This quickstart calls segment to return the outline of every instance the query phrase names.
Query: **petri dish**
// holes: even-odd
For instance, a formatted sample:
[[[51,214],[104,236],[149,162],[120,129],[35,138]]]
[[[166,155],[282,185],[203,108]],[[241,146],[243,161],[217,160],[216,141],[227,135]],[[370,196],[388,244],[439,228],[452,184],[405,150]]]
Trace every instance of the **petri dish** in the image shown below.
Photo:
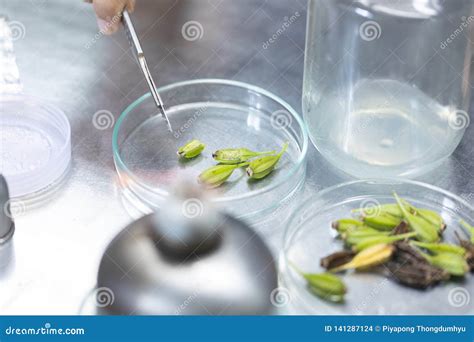
[[[288,222],[279,261],[279,274],[280,286],[286,297],[286,311],[299,314],[344,315],[371,315],[375,314],[396,315],[425,315],[429,314],[452,315],[474,314],[474,306],[468,303],[474,294],[474,278],[471,272],[462,280],[445,282],[426,290],[419,290],[406,287],[381,275],[365,272],[348,272],[341,276],[349,290],[343,304],[336,304],[323,301],[309,292],[304,281],[289,265],[290,261],[306,272],[322,272],[319,262],[320,258],[342,249],[342,241],[335,239],[336,233],[330,226],[332,221],[345,217],[350,217],[350,210],[380,203],[393,203],[393,190],[416,206],[434,210],[440,213],[448,226],[442,237],[449,242],[456,242],[455,231],[462,235],[466,233],[458,224],[461,219],[474,225],[474,207],[461,198],[444,190],[420,182],[396,180],[360,180],[346,183],[329,188],[319,193],[298,208],[292,215]]]
[[[24,95],[0,95],[0,171],[6,178],[12,198],[32,199],[58,184],[67,172],[71,157],[71,132],[69,122],[65,115],[59,108],[38,99]]]
[[[263,89],[247,84],[228,80],[210,79],[199,79],[172,84],[158,89],[166,107],[174,132],[167,131],[165,120],[160,116],[149,93],[142,96],[126,108],[115,125],[113,136],[113,154],[124,197],[144,214],[157,209],[166,198],[171,184],[181,180],[197,183],[197,177],[205,169],[216,164],[211,153],[219,148],[244,147],[257,151],[280,150],[285,142],[289,142],[289,146],[272,175],[258,181],[248,180],[243,169],[235,172],[224,185],[212,191],[213,201],[239,218],[256,218],[270,211],[300,188],[304,182],[308,141],[305,125],[297,112],[283,100]],[[185,161],[179,159],[175,151],[191,139],[200,139],[207,147],[199,157]]]

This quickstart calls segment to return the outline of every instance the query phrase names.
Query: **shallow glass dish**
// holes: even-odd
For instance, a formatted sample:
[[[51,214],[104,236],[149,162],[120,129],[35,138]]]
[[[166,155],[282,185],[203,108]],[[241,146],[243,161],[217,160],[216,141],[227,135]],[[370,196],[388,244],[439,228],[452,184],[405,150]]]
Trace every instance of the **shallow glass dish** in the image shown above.
[[[19,94],[13,95],[5,94],[0,96],[0,173],[4,175],[8,184],[11,198],[21,198],[22,202],[34,203],[61,182],[68,170],[71,157],[71,131],[69,122],[64,112],[55,106],[30,96]]]
[[[285,142],[289,142],[288,152],[284,154],[275,171],[269,176],[259,181],[248,180],[243,169],[237,170],[225,184],[214,191],[214,201],[240,218],[252,218],[269,211],[287,198],[303,184],[305,176],[306,156],[308,145],[308,138],[303,121],[294,109],[278,97],[260,88],[246,84],[227,80],[201,79],[172,84],[158,89],[166,107],[174,132],[167,131],[166,122],[160,116],[149,93],[142,96],[125,109],[115,125],[113,136],[114,158],[125,198],[143,213],[157,209],[168,194],[170,186],[179,179],[197,183],[197,177],[205,169],[216,164],[212,157],[212,152],[220,148],[245,147],[257,151],[280,150]],[[187,161],[180,160],[177,156],[177,149],[192,139],[198,139],[207,145],[201,156]]]
[[[474,307],[471,302],[474,295],[474,283],[472,274],[468,274],[464,280],[446,282],[423,291],[403,286],[381,275],[365,272],[349,272],[341,276],[348,289],[344,304],[329,303],[314,296],[309,292],[303,279],[287,263],[292,262],[305,272],[323,272],[319,264],[321,258],[331,253],[342,249],[342,241],[335,239],[336,233],[331,227],[331,222],[340,218],[349,217],[352,209],[370,206],[372,204],[393,202],[392,192],[396,191],[400,197],[405,198],[416,206],[431,209],[440,213],[447,224],[447,228],[443,235],[446,241],[456,242],[455,231],[467,238],[466,232],[459,226],[460,218],[474,225],[474,208],[460,197],[430,185],[412,181],[376,181],[366,180],[346,183],[329,188],[317,194],[295,211],[289,221],[284,236],[284,244],[280,257],[280,285],[287,303],[287,308],[290,312],[300,314],[339,314],[343,315],[364,314],[425,314],[449,314],[453,315],[474,314]]]

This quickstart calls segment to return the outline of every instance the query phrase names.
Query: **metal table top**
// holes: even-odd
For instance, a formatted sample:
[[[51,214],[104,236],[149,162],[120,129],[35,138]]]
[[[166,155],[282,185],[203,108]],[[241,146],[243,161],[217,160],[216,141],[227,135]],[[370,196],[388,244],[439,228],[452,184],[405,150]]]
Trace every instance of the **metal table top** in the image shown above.
[[[124,34],[105,37],[99,34],[91,6],[80,1],[40,0],[23,1],[1,0],[0,11],[22,24],[22,31],[15,44],[17,59],[26,93],[50,100],[64,110],[70,121],[72,129],[72,167],[62,186],[47,202],[17,215],[12,257],[8,266],[0,271],[0,314],[76,314],[84,298],[94,285],[99,261],[108,242],[132,220],[122,204],[112,153],[112,127],[100,130],[93,126],[93,115],[99,111],[109,111],[116,120],[126,105],[147,91],[147,86],[136,65]],[[264,0],[159,0],[140,0],[133,17],[152,71],[160,85],[196,78],[227,78],[255,84],[279,95],[300,111],[305,37],[306,1]],[[471,201],[474,195],[473,167],[474,161],[474,128],[471,124],[455,154],[435,171],[419,179],[460,195]],[[329,186],[348,180],[325,161],[311,145],[308,157],[307,178],[303,198]],[[281,224],[260,231],[276,251],[279,245],[283,228]],[[182,34],[183,24],[196,20],[200,31],[198,36],[185,39]],[[277,212],[281,223],[291,212],[291,207]],[[278,30],[293,16],[297,16],[282,32]]]

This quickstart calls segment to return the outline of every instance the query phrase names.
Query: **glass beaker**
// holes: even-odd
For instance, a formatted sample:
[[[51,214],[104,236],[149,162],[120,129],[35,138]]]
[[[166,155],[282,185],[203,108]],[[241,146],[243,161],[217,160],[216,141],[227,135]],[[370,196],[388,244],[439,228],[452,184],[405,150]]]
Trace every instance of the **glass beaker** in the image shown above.
[[[434,168],[453,152],[460,141],[469,122],[468,108],[471,88],[470,75],[474,19],[473,0],[309,0],[303,99],[303,110],[312,141],[321,154],[337,167],[354,176],[362,178],[414,177]]]

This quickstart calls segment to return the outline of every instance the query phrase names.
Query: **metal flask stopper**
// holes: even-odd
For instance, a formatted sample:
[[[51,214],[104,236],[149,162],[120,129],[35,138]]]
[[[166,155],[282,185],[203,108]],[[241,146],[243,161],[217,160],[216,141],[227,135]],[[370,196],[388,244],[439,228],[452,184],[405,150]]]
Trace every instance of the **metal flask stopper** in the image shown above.
[[[97,283],[98,289],[107,289],[113,297],[106,307],[98,305],[98,314],[127,315],[262,315],[272,313],[271,294],[277,287],[277,274],[275,262],[268,248],[260,237],[245,223],[229,215],[214,209],[210,203],[199,197],[185,199],[174,197],[167,201],[166,205],[157,212],[144,217],[130,224],[108,245],[100,264]]]
[[[11,239],[14,233],[15,227],[12,217],[10,207],[10,200],[8,187],[5,179],[1,174],[0,177],[0,223],[0,246],[7,244]]]
[[[12,245],[11,241],[15,230],[15,225],[12,216],[10,206],[10,200],[8,187],[5,178],[0,174],[0,275],[8,265],[12,257]]]

